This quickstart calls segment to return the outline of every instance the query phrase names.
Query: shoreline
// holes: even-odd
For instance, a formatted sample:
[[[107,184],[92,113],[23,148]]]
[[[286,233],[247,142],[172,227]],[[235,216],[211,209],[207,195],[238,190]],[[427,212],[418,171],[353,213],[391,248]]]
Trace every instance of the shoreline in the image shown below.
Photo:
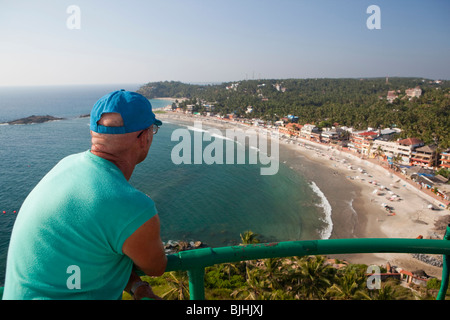
[[[313,167],[320,169],[307,173],[308,179],[328,182],[318,186],[331,204],[333,227],[331,238],[414,238],[421,237],[425,239],[432,238],[442,238],[444,234],[437,233],[434,229],[435,222],[440,218],[448,214],[448,210],[428,210],[428,204],[435,203],[435,199],[419,190],[412,185],[402,177],[390,172],[374,161],[360,158],[355,154],[335,149],[330,146],[299,139],[294,141],[280,138],[280,159],[293,170],[303,175],[300,158],[311,162]],[[424,270],[428,275],[440,278],[442,274],[442,268],[432,266],[416,259],[410,254],[386,253],[348,254],[333,255],[328,257],[345,260],[351,263],[373,264],[385,266],[388,262],[392,265],[409,271]],[[162,119],[193,124],[194,121],[201,121],[206,124],[224,129],[239,126],[247,126],[241,123],[200,116],[194,116],[170,112],[158,115]],[[390,213],[384,209],[384,204],[394,208]]]

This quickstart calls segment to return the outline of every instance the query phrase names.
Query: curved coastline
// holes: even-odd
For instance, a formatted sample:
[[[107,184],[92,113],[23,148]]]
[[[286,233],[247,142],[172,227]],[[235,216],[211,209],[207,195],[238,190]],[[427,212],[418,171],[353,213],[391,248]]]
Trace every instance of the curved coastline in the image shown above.
[[[332,208],[326,196],[316,184],[314,181],[311,181],[310,185],[313,191],[318,195],[321,200],[321,203],[317,205],[317,206],[322,208],[324,212],[325,217],[322,220],[326,223],[326,227],[319,231],[320,235],[321,235],[321,239],[329,239],[331,236],[333,228],[332,212]]]
[[[438,236],[433,228],[437,219],[445,215],[445,210],[438,211],[424,210],[433,199],[417,190],[402,179],[393,175],[379,165],[343,151],[337,150],[328,146],[302,140],[292,141],[285,139],[280,139],[280,159],[287,160],[290,168],[303,174],[307,173],[308,179],[318,187],[330,205],[332,214],[327,216],[332,223],[322,230],[325,236],[331,231],[330,238],[415,238],[419,236],[426,238],[432,238]],[[410,254],[376,253],[378,254],[349,254],[332,256],[340,259],[344,259],[352,263],[358,263],[384,265],[388,262],[392,265],[398,266],[407,270],[425,269],[427,274],[440,277],[441,273],[440,268],[431,266],[416,259]],[[167,119],[174,122],[193,123],[193,121],[202,121],[206,124],[226,128],[233,126],[242,126],[242,124],[208,117],[169,113],[159,115],[162,120]],[[380,195],[374,195],[372,190],[381,186],[391,186],[392,191],[399,195],[399,201],[392,203],[386,198],[387,190]],[[388,214],[381,205],[386,201],[395,208],[395,215]],[[310,167],[303,166],[299,158],[307,159]],[[414,218],[420,215],[420,223]],[[348,169],[351,164],[353,169]]]

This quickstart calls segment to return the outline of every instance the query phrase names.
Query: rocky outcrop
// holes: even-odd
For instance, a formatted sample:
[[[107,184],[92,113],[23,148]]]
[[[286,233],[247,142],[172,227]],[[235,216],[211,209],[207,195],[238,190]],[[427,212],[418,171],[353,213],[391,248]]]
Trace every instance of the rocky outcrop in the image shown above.
[[[65,118],[59,118],[48,115],[43,116],[39,116],[33,115],[28,117],[15,120],[7,122],[10,125],[24,124],[41,123],[58,120],[62,120]]]
[[[208,247],[208,246],[204,244],[200,241],[192,241],[188,242],[184,241],[175,241],[169,240],[168,242],[164,244],[164,247],[167,254],[180,252],[181,251],[189,250]]]
[[[436,257],[425,254],[412,254],[413,258],[433,266],[440,267],[444,266],[443,265],[442,256],[439,257],[439,256]]]

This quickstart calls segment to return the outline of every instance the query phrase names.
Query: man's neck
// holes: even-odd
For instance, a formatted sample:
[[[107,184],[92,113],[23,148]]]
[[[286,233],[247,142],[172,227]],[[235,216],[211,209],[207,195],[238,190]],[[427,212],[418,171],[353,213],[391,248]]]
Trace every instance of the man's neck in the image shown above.
[[[118,157],[112,154],[96,150],[91,149],[90,152],[95,155],[101,158],[109,161],[116,165],[123,174],[127,181],[130,179],[135,167],[135,166],[134,162],[126,157]]]

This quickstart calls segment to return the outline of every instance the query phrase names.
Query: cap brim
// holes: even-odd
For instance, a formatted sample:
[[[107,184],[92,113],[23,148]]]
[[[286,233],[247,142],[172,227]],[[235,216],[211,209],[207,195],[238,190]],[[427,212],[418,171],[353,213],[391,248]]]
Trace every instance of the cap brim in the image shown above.
[[[155,119],[154,125],[159,126],[163,125],[161,124],[163,123],[159,120]]]

